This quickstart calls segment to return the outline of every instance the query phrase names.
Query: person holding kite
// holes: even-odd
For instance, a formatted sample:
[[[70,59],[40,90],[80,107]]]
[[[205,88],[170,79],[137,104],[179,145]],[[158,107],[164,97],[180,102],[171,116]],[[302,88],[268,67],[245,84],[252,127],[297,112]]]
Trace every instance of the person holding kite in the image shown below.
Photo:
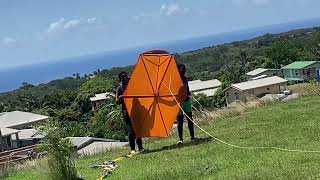
[[[125,123],[127,127],[128,133],[129,143],[131,151],[131,154],[135,154],[136,153],[135,148],[135,143],[137,144],[139,151],[139,152],[143,152],[144,150],[142,143],[142,139],[140,138],[136,138],[136,137],[132,124],[123,99],[123,94],[128,84],[129,80],[129,78],[127,72],[123,71],[118,76],[120,82],[121,80],[121,85],[117,88],[116,95],[116,102],[122,105],[122,115]]]
[[[188,123],[188,126],[191,138],[191,142],[195,140],[194,131],[194,125],[192,121],[192,109],[190,97],[191,93],[190,94],[188,83],[188,79],[185,75],[186,71],[186,68],[184,64],[179,64],[178,67],[179,72],[184,85],[187,90],[187,96],[182,106],[183,111],[180,111],[177,118],[178,122],[178,129],[179,139],[178,144],[182,144],[183,142],[183,129],[184,113],[186,114]]]

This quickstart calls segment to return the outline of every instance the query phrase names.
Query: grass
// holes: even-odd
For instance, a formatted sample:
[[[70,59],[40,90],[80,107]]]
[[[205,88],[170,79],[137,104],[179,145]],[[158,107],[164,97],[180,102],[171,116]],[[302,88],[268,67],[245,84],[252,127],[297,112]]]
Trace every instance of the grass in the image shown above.
[[[110,177],[110,179],[316,179],[320,178],[320,153],[296,153],[265,149],[251,150],[239,149],[223,145],[208,137],[197,129],[196,135],[202,139],[194,143],[186,141],[185,145],[180,147],[176,146],[177,137],[174,135],[170,138],[159,140],[150,140],[144,144],[150,151],[149,153],[138,155],[126,160],[120,162],[119,167]],[[207,131],[219,138],[233,144],[244,146],[274,146],[291,149],[312,150],[320,150],[320,118],[319,114],[320,104],[320,97],[306,97],[285,103],[278,102],[249,110],[236,117],[219,118],[214,121],[208,123],[204,127]],[[84,179],[96,179],[103,171],[89,168],[92,165],[104,161],[110,160],[120,155],[126,154],[127,150],[116,150],[90,157],[81,158],[77,163],[77,169]],[[18,171],[8,178],[10,180],[27,179],[43,179],[42,171],[44,167],[34,166],[34,167]],[[188,132],[186,127],[184,131],[188,140]]]

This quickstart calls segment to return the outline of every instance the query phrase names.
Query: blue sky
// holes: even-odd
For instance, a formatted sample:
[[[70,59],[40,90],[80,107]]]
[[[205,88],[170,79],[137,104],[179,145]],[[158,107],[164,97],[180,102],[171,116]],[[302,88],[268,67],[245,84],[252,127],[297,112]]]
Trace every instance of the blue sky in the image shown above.
[[[0,20],[1,24],[0,33],[0,69],[28,64],[40,63],[58,60],[69,57],[127,48],[160,42],[163,42],[243,29],[281,23],[291,21],[295,21],[320,17],[319,9],[320,5],[320,0],[159,0],[155,1],[147,0],[66,0],[57,0],[53,1],[45,0],[0,0]]]

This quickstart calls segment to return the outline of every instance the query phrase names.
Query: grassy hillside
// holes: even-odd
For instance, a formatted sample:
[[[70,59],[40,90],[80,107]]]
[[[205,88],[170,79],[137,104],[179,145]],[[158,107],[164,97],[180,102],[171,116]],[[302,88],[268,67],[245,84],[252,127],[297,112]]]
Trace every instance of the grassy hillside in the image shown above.
[[[175,146],[177,138],[175,134],[170,138],[160,140],[148,141],[145,145],[151,152],[135,156],[128,160],[123,161],[119,163],[120,167],[111,175],[110,179],[315,179],[320,178],[320,153],[307,153],[285,152],[273,150],[245,150],[226,146],[209,138],[197,129],[196,135],[201,138],[197,143],[193,143],[186,141],[183,147]],[[320,145],[319,141],[320,133],[320,118],[319,114],[320,104],[319,105],[320,97],[306,97],[286,103],[279,102],[246,111],[240,116],[228,118],[221,118],[211,121],[203,126],[206,130],[219,138],[231,143],[243,146],[274,146],[291,149],[312,150],[320,150]],[[110,160],[120,155],[125,154],[127,150],[117,150],[94,156],[80,159],[77,163],[77,168],[84,179],[94,179],[101,174],[101,170],[91,169],[90,166],[98,162]],[[45,171],[45,167],[39,165],[33,168],[19,171],[7,179],[11,180],[26,179],[45,179],[41,172]]]

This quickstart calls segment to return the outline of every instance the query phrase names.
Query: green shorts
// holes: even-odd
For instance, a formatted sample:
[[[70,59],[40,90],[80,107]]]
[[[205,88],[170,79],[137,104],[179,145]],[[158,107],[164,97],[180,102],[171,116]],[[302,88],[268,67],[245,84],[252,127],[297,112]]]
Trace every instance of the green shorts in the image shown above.
[[[192,112],[192,105],[191,100],[187,100],[189,101],[184,102],[182,106],[183,111],[186,112]],[[181,110],[178,115],[183,115],[183,113]]]

